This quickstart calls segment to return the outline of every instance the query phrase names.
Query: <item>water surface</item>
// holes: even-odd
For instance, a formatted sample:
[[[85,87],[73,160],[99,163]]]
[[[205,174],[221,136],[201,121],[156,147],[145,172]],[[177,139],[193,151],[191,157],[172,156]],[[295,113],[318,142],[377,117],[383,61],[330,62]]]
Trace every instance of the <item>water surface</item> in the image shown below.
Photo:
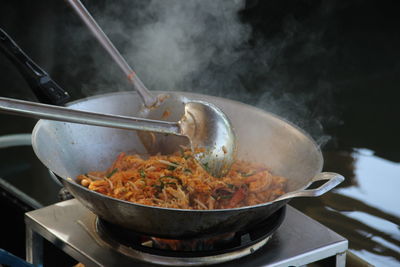
[[[350,251],[366,261],[377,266],[400,266],[400,191],[400,163],[394,162],[378,157],[370,149],[355,149],[351,151],[337,151],[325,152],[326,165],[325,169],[329,171],[339,171],[346,176],[346,181],[331,192],[317,198],[301,199],[293,200],[290,204],[347,238],[349,242]]]

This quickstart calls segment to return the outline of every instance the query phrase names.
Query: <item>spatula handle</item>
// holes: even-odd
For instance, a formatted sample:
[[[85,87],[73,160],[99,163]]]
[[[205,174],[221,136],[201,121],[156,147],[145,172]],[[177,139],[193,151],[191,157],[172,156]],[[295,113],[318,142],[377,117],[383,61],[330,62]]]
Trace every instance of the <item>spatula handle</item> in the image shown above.
[[[99,126],[123,129],[132,130],[137,130],[154,132],[178,135],[182,135],[180,126],[178,122],[172,122],[152,120],[140,118],[114,115],[79,110],[56,106],[8,98],[0,97],[0,112],[29,117],[59,121],[77,123],[81,124]]]
[[[63,105],[70,99],[69,94],[60,87],[56,82],[52,80],[50,76],[31,59],[24,52],[4,30],[0,28],[0,49],[10,60],[17,68],[18,70],[25,79],[35,95],[41,103],[44,103],[56,105]]]

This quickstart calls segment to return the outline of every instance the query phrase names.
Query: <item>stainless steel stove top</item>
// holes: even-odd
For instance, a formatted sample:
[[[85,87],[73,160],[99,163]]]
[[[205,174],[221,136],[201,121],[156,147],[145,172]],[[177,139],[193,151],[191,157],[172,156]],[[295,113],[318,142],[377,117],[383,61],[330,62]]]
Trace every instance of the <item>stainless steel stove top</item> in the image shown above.
[[[26,213],[25,220],[27,231],[27,237],[26,244],[28,261],[38,266],[42,263],[42,238],[46,239],[86,266],[158,266],[157,264],[144,262],[153,256],[142,252],[135,251],[123,252],[130,248],[113,247],[101,240],[95,232],[94,223],[96,216],[80,204],[77,200],[73,199],[55,204],[47,207]],[[285,219],[281,226],[268,242],[256,251],[250,246],[243,255],[250,254],[241,258],[217,264],[217,266],[253,266],[300,266],[328,258],[332,259],[333,265],[340,266],[345,266],[345,257],[349,242],[341,236],[288,205]],[[170,258],[166,259],[156,257],[156,263],[172,266],[183,263],[190,266],[202,264],[206,265],[211,264],[212,259],[198,259],[194,261]],[[229,256],[226,260],[230,260]]]

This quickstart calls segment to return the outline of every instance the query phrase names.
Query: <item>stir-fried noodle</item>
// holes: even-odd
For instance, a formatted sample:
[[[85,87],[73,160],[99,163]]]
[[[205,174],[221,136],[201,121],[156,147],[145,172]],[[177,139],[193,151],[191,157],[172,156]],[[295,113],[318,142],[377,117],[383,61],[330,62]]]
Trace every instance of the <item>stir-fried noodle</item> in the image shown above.
[[[258,164],[242,161],[236,161],[227,175],[222,178],[216,178],[207,173],[195,160],[190,149],[170,155],[157,155],[144,159],[137,155],[128,155],[121,153],[112,165],[105,171],[95,171],[77,176],[80,184],[92,190],[112,197],[145,205],[182,209],[198,209],[202,210],[232,208],[259,204],[271,201],[285,193],[286,178],[274,175],[266,168]]]

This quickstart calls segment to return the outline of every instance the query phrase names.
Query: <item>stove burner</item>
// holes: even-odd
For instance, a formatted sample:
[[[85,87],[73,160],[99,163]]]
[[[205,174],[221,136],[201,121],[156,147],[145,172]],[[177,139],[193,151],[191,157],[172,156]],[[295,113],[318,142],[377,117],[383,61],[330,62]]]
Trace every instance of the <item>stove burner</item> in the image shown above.
[[[167,239],[161,238],[151,237],[149,241],[151,242],[150,246],[154,248],[172,251],[205,251],[216,250],[222,248],[237,241],[236,239],[235,241],[236,235],[233,231],[232,233],[219,234],[212,237],[191,239],[178,240],[176,239]]]
[[[96,230],[100,237],[112,247],[119,250],[121,246],[146,253],[147,254],[156,255],[164,257],[185,258],[195,258],[229,254],[241,251],[247,253],[237,253],[240,257],[252,253],[257,249],[261,247],[268,241],[284,220],[286,210],[286,206],[284,206],[266,219],[247,230],[234,233],[228,233],[206,238],[188,239],[179,240],[155,238],[143,235],[110,223],[99,218],[96,221]]]

